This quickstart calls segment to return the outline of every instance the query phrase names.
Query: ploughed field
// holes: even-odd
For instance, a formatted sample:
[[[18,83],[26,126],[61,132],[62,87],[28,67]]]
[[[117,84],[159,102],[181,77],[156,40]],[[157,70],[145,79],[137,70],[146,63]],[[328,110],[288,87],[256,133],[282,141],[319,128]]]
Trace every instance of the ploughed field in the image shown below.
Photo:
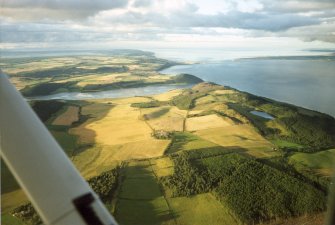
[[[335,119],[327,115],[272,100],[211,83],[200,83],[189,89],[174,90],[158,95],[139,97],[77,101],[52,100],[48,101],[30,101],[31,106],[48,128],[78,169],[97,193],[120,224],[144,224],[181,224],[279,224],[323,224],[324,213],[327,209],[326,202],[335,156]],[[38,224],[39,218],[4,164],[2,162],[2,224]],[[154,66],[149,63],[144,65],[137,63],[131,64],[131,57],[127,56],[113,60],[116,64],[127,65],[129,71]],[[84,69],[104,71],[95,67],[98,60],[102,66],[107,59],[99,58],[94,60],[88,56],[84,59],[92,63],[92,67]],[[252,114],[252,110],[270,114],[274,119],[268,119]],[[78,76],[70,77],[82,86],[89,81],[88,77],[83,80]],[[59,66],[59,61],[71,64],[74,60],[56,59],[51,67]],[[89,77],[97,83],[101,82],[104,76]],[[17,66],[16,70],[11,72],[19,73],[26,67]],[[28,62],[32,65],[41,65],[47,62]],[[22,82],[19,78],[12,77],[15,81]]]

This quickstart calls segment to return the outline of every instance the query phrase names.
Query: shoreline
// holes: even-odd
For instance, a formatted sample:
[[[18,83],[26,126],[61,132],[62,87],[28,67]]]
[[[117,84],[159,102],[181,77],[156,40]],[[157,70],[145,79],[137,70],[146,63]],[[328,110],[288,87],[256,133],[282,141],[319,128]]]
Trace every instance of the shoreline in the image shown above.
[[[186,65],[180,65],[185,68],[175,69],[179,66],[171,67],[160,72],[164,74],[171,75],[182,73],[186,73],[191,74],[209,82],[213,82],[218,84],[235,88],[238,90],[258,96],[301,107],[328,115],[335,118],[335,111],[328,106],[331,104],[322,104],[326,107],[318,107],[318,104],[310,104],[308,103],[322,102],[315,96],[311,99],[307,99],[309,95],[306,95],[303,86],[305,86],[304,79],[308,81],[306,85],[319,85],[314,87],[314,89],[321,85],[321,84],[314,82],[311,83],[309,79],[314,79],[318,82],[321,77],[316,77],[315,75],[311,75],[308,77],[293,77],[291,81],[289,76],[284,73],[284,77],[280,79],[276,74],[269,78],[275,80],[272,83],[271,79],[269,84],[263,83],[262,77],[255,77],[257,70],[251,71],[249,75],[246,71],[241,77],[241,71],[237,71],[233,77],[235,67],[239,68],[241,67],[240,63],[249,63],[248,65],[253,62],[260,62],[260,60],[276,61],[284,63],[297,60],[303,61],[310,60],[305,58],[297,59],[299,58],[283,59],[283,57],[277,58],[257,58],[243,59],[236,61],[226,61],[226,64],[221,62],[201,63]],[[290,82],[302,82],[300,88],[293,85],[286,87],[290,92],[297,91],[298,94],[293,94],[291,96],[285,93],[285,85],[283,89],[282,83],[292,84]],[[333,56],[326,56],[321,59],[314,57],[311,60],[315,62],[329,62],[328,57],[335,61],[335,55]],[[330,84],[331,78],[327,80],[321,80],[320,83],[327,81],[326,83]],[[328,98],[322,98],[322,101],[332,101]],[[220,79],[221,74],[228,75],[221,77],[225,79]],[[279,69],[286,69],[279,66],[275,66]],[[270,92],[270,96],[264,93],[261,92]],[[227,74],[227,70],[232,70],[232,72]],[[274,89],[270,91],[269,89],[272,85]],[[270,71],[267,73],[271,73],[274,71]],[[289,80],[285,80],[287,76]],[[251,69],[256,68],[256,66],[251,68]],[[265,79],[266,72],[263,78]],[[212,73],[208,71],[213,70]],[[322,90],[328,90],[330,88]],[[173,71],[168,71],[172,69]]]
[[[167,72],[163,72],[172,68],[182,66],[190,67],[200,65],[221,65],[225,62],[234,63],[234,61],[245,62],[249,60],[256,60],[254,61],[263,60],[329,60],[335,59],[335,55],[331,53],[327,52],[327,54],[319,55],[308,56],[303,55],[297,56],[273,56],[261,57],[241,58],[234,60],[224,60],[220,62],[194,62],[178,61],[174,61],[164,58],[158,58],[155,52],[142,51],[138,50],[134,50],[134,52],[152,55],[158,59],[166,60],[166,63],[159,68],[153,70],[161,75],[173,76],[174,75],[181,74],[177,72],[173,73]],[[109,87],[104,90],[88,90],[76,92],[76,90],[57,93],[50,95],[43,95],[28,97],[29,100],[34,100],[38,99],[40,100],[48,96],[51,96],[61,94],[71,93],[79,95],[80,94],[97,94],[106,92],[110,91],[113,92],[150,88],[159,88],[162,86],[168,86],[172,84],[165,83],[158,83],[148,84],[147,83],[143,84],[133,85],[133,87],[119,88],[115,88]],[[224,81],[223,82],[219,82],[214,79],[203,79],[210,82],[217,83],[225,86],[229,86],[248,93],[286,103],[299,106],[311,110],[329,115],[333,117],[335,116],[335,114],[321,109],[321,110],[311,106],[301,103],[300,104],[293,101],[290,101],[282,98],[259,93],[246,89],[242,87],[230,84]],[[92,56],[96,55],[98,56],[109,55],[113,55],[113,51],[97,52],[94,51],[87,55]],[[74,54],[73,57],[83,56],[86,51],[78,51],[79,54]],[[133,94],[121,95],[124,97],[128,97],[140,95],[144,95],[142,94],[135,93]],[[190,72],[185,72],[199,78],[203,78],[203,76]],[[70,55],[49,56],[49,58],[66,57],[71,56]],[[158,92],[149,92],[144,96],[150,95]],[[164,90],[157,93],[163,93],[169,90]],[[33,56],[29,58],[39,58],[34,56]],[[177,87],[176,89],[183,88],[185,87]],[[91,97],[87,99],[92,99],[95,97]],[[60,54],[65,53],[62,51],[58,51],[62,53]],[[119,51],[125,51],[123,50],[116,50]],[[19,59],[19,57],[15,59]]]

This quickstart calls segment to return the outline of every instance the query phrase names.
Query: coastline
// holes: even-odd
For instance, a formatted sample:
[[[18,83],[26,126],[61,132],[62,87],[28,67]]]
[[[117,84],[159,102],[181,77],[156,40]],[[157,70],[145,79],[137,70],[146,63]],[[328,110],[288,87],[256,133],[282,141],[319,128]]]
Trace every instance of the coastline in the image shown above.
[[[257,78],[249,71],[244,71],[245,74],[241,82],[237,81],[235,83],[231,82],[234,77],[230,78],[234,73],[234,71],[229,73],[221,72],[222,75],[213,79],[211,77],[207,77],[206,73],[211,73],[210,68],[202,73],[193,73],[192,71],[182,70],[178,72],[170,72],[179,67],[188,68],[197,68],[202,66],[205,67],[209,65],[213,67],[219,67],[223,65],[234,66],[235,63],[238,67],[240,63],[249,62],[253,63],[254,62],[260,63],[262,60],[276,62],[289,61],[287,62],[310,60],[313,62],[318,61],[322,62],[335,59],[335,55],[328,55],[332,53],[327,52],[327,55],[315,55],[311,56],[307,55],[293,56],[275,56],[261,57],[241,58],[234,60],[225,60],[221,62],[214,61],[208,62],[173,61],[165,58],[157,58],[156,53],[147,51],[145,52],[138,50],[130,50],[136,54],[143,54],[150,57],[153,57],[159,61],[165,63],[161,66],[153,70],[160,75],[166,75],[170,76],[183,73],[191,74],[206,81],[232,87],[242,91],[276,100],[278,101],[300,106],[312,110],[330,115],[334,117],[335,113],[331,111],[322,109],[323,108],[308,105],[305,100],[301,102],[293,100],[289,98],[282,98],[275,95],[274,93],[278,92],[275,87],[273,90],[266,91],[266,93],[262,92],[262,88],[269,86],[268,90],[272,86],[266,83],[253,91],[251,87],[255,84],[241,85],[242,82]],[[120,85],[107,84],[103,84],[103,86],[98,86],[98,89],[85,89],[67,88],[53,94],[66,93],[74,93],[78,92],[83,94],[88,93],[97,93],[107,91],[127,90],[135,88],[157,87],[158,88],[162,85],[170,85],[170,82],[165,81],[163,82],[157,82],[151,83],[143,82],[130,84],[124,83],[120,83]],[[49,56],[51,59],[57,57],[63,57],[61,56]],[[264,82],[259,80],[257,86]],[[97,52],[94,54],[98,56],[103,56],[103,54],[96,54]],[[281,89],[286,87],[280,84],[279,83]],[[44,95],[33,96],[35,97],[47,96],[43,94]],[[127,52],[129,50],[117,50],[122,52],[123,51]],[[83,55],[85,51],[79,51]],[[90,58],[94,56],[93,52],[90,56]],[[228,76],[227,80],[222,79]],[[327,107],[327,103],[322,105]],[[65,55],[64,57],[69,57],[69,55]],[[76,55],[73,57],[77,57],[80,55]],[[313,100],[313,102],[319,102],[314,100]],[[112,51],[108,53],[112,54]],[[306,93],[304,96],[308,96]],[[316,93],[315,91],[311,93]]]
[[[335,110],[330,106],[335,104],[334,100],[330,93],[334,93],[332,88],[335,83],[335,79],[330,68],[333,68],[335,64],[330,63],[335,60],[335,56],[321,56],[322,60],[315,56],[312,60],[306,59],[291,58],[285,61],[283,57],[267,59],[268,58],[256,58],[244,59],[233,61],[227,61],[220,63],[216,62],[177,66],[171,67],[159,72],[169,75],[181,73],[188,73],[198,77],[206,81],[232,87],[252,94],[303,107],[312,110],[324,113],[335,117]],[[328,69],[328,72],[324,72],[323,68]]]

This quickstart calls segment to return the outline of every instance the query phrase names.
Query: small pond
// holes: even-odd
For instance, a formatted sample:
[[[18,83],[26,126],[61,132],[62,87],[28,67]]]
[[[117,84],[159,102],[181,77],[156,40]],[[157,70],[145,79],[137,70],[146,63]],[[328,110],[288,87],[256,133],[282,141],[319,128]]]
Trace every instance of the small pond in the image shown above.
[[[274,117],[264,112],[260,111],[257,111],[253,110],[255,111],[250,111],[251,114],[262,117],[268,119],[272,120],[275,119]]]

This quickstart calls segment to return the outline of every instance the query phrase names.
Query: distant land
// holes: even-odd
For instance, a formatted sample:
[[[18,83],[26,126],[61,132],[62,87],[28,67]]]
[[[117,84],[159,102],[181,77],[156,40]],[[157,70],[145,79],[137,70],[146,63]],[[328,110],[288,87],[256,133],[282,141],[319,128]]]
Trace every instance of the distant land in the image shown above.
[[[250,93],[301,106],[331,115],[335,117],[335,98],[333,98],[335,82],[335,78],[334,74],[335,68],[335,57],[330,55],[322,56],[284,56],[268,57],[246,58],[231,60],[227,60],[220,62],[204,62],[196,64],[182,65],[178,65],[170,67],[159,72],[170,75],[173,74],[185,73],[192,74],[206,81],[214,82],[223,85],[227,85]]]
[[[202,80],[194,76],[187,74],[181,74],[174,76],[161,75],[158,71],[178,63],[156,58],[153,53],[134,50],[116,50],[110,52],[110,56],[72,56],[41,58],[30,58],[4,59],[1,64],[4,71],[10,76],[11,80],[18,88],[24,96],[28,97],[48,95],[65,92],[96,92],[110,90],[142,87],[156,85],[178,85],[193,84],[202,82]]]
[[[98,94],[103,90],[127,90],[136,87],[163,85],[176,85],[182,87],[154,94],[145,94],[129,97],[71,100],[58,99],[40,100],[30,100],[29,103],[75,165],[120,224],[127,225],[173,224],[182,225],[233,224],[302,224],[307,222],[317,225],[323,225],[329,186],[335,157],[335,119],[330,115],[248,93],[229,86],[206,82],[191,74],[168,75],[160,73],[160,69],[180,63],[157,58],[149,52],[122,50],[109,55],[88,55],[5,59],[1,61],[1,67],[25,97],[73,92]],[[2,224],[38,224],[40,219],[5,165],[1,163]]]
[[[329,51],[333,54],[327,55],[310,55],[292,56],[276,56],[258,57],[246,58],[242,58],[239,60],[248,59],[266,59],[283,60],[335,60],[335,51]]]

